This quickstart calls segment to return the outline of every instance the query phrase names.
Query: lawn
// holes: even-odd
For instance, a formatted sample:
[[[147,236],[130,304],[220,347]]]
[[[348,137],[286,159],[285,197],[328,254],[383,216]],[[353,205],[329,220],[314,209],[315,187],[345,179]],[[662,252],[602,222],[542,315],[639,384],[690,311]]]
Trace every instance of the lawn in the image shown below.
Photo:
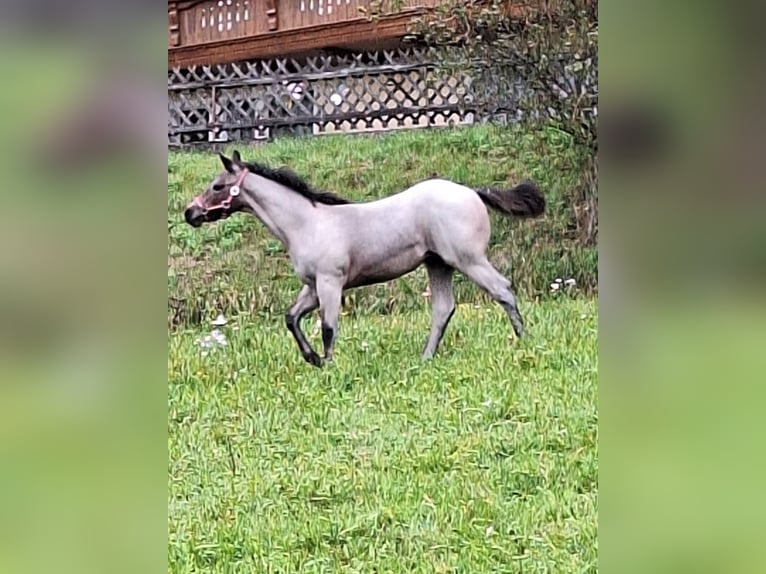
[[[575,161],[560,133],[526,135],[485,127],[451,131],[407,132],[374,138],[318,138],[239,147],[244,157],[291,167],[316,185],[360,201],[387,195],[434,173],[476,186],[510,183],[530,176],[542,186],[550,207],[541,220],[522,222],[493,217],[492,261],[515,282],[528,336],[516,341],[504,311],[458,274],[455,281],[458,307],[434,361],[419,360],[431,322],[422,269],[393,283],[351,291],[341,319],[334,364],[320,370],[305,364],[284,324],[284,313],[300,288],[284,251],[255,220],[241,215],[195,231],[184,224],[180,214],[185,203],[204,188],[221,167],[214,154],[174,153],[168,159],[168,571],[173,573],[350,572],[580,573],[597,571],[597,340],[598,308],[593,293],[597,279],[597,252],[569,237],[567,195],[576,180]],[[219,330],[227,344],[203,344],[218,313],[228,320]],[[548,284],[557,277],[576,279],[577,287],[551,292]],[[314,347],[321,338],[314,314],[303,322]]]
[[[203,331],[191,330],[175,334],[169,341],[169,572],[597,572],[597,308],[592,301],[566,299],[524,306],[530,336],[524,341],[509,340],[510,325],[499,307],[462,305],[453,319],[440,356],[426,364],[417,357],[428,331],[428,315],[343,317],[335,364],[320,371],[304,363],[281,321],[253,322],[241,316],[222,328],[228,345],[204,349],[197,342]]]

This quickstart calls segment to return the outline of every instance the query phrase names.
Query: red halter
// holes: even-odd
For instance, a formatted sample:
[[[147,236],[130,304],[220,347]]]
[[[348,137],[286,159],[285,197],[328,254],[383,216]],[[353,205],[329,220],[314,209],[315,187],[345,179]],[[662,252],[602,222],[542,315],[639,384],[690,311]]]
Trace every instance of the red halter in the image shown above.
[[[243,169],[240,173],[234,185],[230,187],[228,196],[218,204],[212,206],[206,207],[202,204],[199,196],[194,198],[192,203],[203,209],[203,213],[207,213],[211,211],[220,209],[224,210],[228,209],[231,205],[232,198],[238,196],[241,192],[241,186],[245,178],[249,173],[247,169]]]

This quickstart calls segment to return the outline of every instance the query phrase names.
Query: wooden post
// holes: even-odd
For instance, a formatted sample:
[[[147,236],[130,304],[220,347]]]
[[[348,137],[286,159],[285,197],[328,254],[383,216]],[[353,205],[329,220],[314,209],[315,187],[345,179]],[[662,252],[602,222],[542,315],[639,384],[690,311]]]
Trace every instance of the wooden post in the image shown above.
[[[177,4],[176,2],[168,2],[168,19],[169,41],[169,45],[174,47],[180,45],[180,34],[178,17]]]
[[[276,31],[278,28],[278,0],[267,0],[266,4],[267,8],[266,12],[268,25],[268,29],[271,31]]]

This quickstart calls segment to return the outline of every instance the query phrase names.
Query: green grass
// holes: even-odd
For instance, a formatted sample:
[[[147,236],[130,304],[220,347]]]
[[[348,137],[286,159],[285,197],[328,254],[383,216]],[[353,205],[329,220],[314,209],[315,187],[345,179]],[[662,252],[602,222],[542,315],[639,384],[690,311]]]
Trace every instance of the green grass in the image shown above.
[[[181,213],[189,199],[203,190],[221,168],[215,154],[171,153],[168,180],[168,430],[169,434],[168,571],[173,573],[350,572],[576,573],[597,571],[597,304],[591,295],[597,282],[597,251],[579,245],[573,236],[571,196],[578,180],[577,159],[567,138],[554,130],[530,134],[484,126],[470,129],[401,132],[384,136],[286,139],[254,147],[239,146],[244,157],[290,167],[319,187],[362,201],[388,195],[434,174],[479,187],[534,179],[545,192],[549,211],[541,220],[518,222],[494,216],[490,258],[516,285],[529,336],[518,342],[502,309],[457,273],[456,295],[459,306],[435,360],[423,364],[419,357],[429,330],[428,300],[421,295],[427,283],[422,270],[390,283],[349,292],[341,320],[335,364],[320,371],[304,363],[282,319],[300,287],[283,249],[253,217],[241,216],[195,230],[183,224]],[[220,312],[228,318],[228,346],[203,351],[195,341],[213,328],[208,323]],[[573,292],[550,294],[548,284],[557,277],[575,277],[579,287]],[[314,314],[303,323],[314,345],[320,346]]]
[[[224,328],[230,342],[204,356],[195,342],[200,330],[178,332],[169,339],[169,572],[549,572],[597,572],[597,309],[593,301],[563,299],[522,306],[530,336],[522,341],[509,340],[510,325],[499,306],[461,305],[454,317],[437,358],[424,364],[418,358],[428,330],[428,314],[342,317],[335,364],[321,371],[304,364],[281,320],[254,321],[243,315]]]

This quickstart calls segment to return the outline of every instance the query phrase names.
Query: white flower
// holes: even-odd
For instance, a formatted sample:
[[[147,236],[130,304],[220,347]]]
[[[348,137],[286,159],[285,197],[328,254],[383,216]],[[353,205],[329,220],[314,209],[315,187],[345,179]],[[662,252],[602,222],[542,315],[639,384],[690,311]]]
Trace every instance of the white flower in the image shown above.
[[[487,527],[485,531],[485,535],[488,537],[492,536],[494,533],[494,529],[492,525],[491,525]]]
[[[553,292],[557,291],[560,287],[560,284],[555,282],[550,284],[550,288],[552,292]]]
[[[226,345],[227,341],[225,336],[222,332],[217,329],[216,328],[213,332],[212,330],[211,336],[212,340],[213,340],[220,345]]]
[[[556,283],[560,284],[564,282],[563,281],[561,278],[556,278],[555,280],[555,284]]]
[[[227,324],[227,321],[225,317],[221,314],[219,314],[216,318],[216,319],[212,321],[212,324],[217,327],[219,326],[223,326]]]
[[[576,284],[576,282],[574,278],[569,278],[563,283],[568,287],[574,287]]]
[[[227,346],[227,341],[225,335],[217,329],[214,329],[210,334],[195,340],[195,343],[203,349],[209,349],[217,345],[220,346]],[[204,356],[208,355],[206,351],[203,355]]]

